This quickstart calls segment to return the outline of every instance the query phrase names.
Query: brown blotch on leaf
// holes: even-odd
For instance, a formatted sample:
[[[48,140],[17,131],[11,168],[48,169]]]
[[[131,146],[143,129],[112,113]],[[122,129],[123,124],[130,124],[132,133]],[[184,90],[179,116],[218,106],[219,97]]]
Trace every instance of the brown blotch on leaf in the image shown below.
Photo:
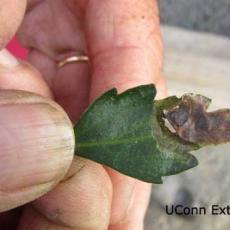
[[[206,112],[211,102],[211,100],[201,95],[185,94],[181,99],[177,106],[169,110],[164,112],[165,117],[175,130],[176,133],[183,139],[187,141],[195,143],[204,145],[213,144],[218,144],[225,143],[230,141],[230,109],[224,109],[218,110],[211,112]]]

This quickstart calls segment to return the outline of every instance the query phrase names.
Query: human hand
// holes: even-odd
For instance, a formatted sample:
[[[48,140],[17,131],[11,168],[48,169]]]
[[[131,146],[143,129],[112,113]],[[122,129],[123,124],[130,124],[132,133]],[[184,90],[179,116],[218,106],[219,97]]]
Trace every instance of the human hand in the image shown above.
[[[30,49],[29,60],[41,72],[55,99],[66,111],[74,123],[82,112],[89,103],[106,90],[115,87],[120,91],[140,84],[155,83],[158,90],[158,98],[165,95],[165,83],[161,75],[162,49],[159,25],[157,3],[151,0],[137,1],[131,0],[101,1],[72,0],[66,1],[60,0],[29,1],[26,16],[19,32],[19,37],[24,46]],[[105,229],[114,230],[143,229],[143,220],[148,203],[150,192],[150,185],[125,176],[91,161],[76,156],[63,182],[47,194],[24,207],[20,220],[19,229],[32,229],[36,230],[45,229]],[[73,55],[77,50],[88,55],[90,60],[90,65],[77,63],[65,66],[61,69],[57,69],[57,63],[67,57]],[[22,88],[19,80],[13,87],[45,94],[42,90],[49,92],[45,86],[39,88],[39,92],[30,87]],[[33,85],[37,85],[38,78],[33,77]],[[67,163],[62,167],[67,168]]]
[[[0,167],[1,171],[0,184],[0,229],[7,230],[11,230],[16,229],[24,208],[13,209],[38,198],[56,186],[65,175],[70,166],[73,158],[74,144],[72,125],[63,109],[51,100],[46,98],[51,96],[51,92],[39,73],[32,67],[24,62],[20,62],[7,52],[6,50],[2,49],[14,34],[22,19],[25,8],[25,1],[6,0],[2,0],[0,8],[0,95],[0,124],[1,128],[0,137]],[[31,91],[37,93],[36,95],[25,91]],[[20,89],[24,91],[13,90],[14,89]],[[38,96],[37,94],[43,95],[44,97]]]

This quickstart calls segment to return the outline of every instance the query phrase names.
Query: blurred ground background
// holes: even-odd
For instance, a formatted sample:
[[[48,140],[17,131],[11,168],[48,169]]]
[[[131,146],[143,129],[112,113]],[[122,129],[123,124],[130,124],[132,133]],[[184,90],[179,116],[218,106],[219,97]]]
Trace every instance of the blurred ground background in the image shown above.
[[[230,0],[159,0],[161,12],[161,19],[163,27],[162,31],[165,44],[165,64],[164,73],[168,83],[169,95],[175,94],[179,96],[186,92],[191,92],[200,93],[213,98],[213,103],[211,109],[226,107],[230,107],[230,4]],[[199,161],[199,166],[184,173],[166,178],[163,185],[153,185],[153,189],[149,209],[146,218],[145,230],[176,230],[180,229],[187,230],[226,230],[230,229],[230,216],[193,216],[187,217],[171,216],[167,216],[165,212],[165,205],[178,204],[189,206],[204,206],[208,209],[213,204],[225,206],[230,204],[230,144],[217,147],[204,148],[198,152],[194,153]]]
[[[162,23],[166,23],[169,25],[179,26],[185,28],[202,31],[207,31],[211,32],[230,36],[230,0],[159,0],[161,12]]]

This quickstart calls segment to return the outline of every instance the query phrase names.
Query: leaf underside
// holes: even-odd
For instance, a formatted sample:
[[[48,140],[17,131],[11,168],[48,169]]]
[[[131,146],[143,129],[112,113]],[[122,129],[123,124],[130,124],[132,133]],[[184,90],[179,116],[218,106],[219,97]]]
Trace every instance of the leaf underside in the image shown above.
[[[163,111],[178,104],[180,99],[175,97],[171,97],[158,101],[154,101],[156,90],[154,85],[144,85],[126,91],[118,96],[116,89],[112,89],[104,94],[94,102],[82,116],[78,123],[74,127],[76,142],[75,153],[82,157],[87,158],[110,167],[124,174],[147,182],[156,183],[162,183],[162,177],[176,174],[188,169],[195,167],[198,163],[197,159],[188,152],[200,148],[201,146],[184,140],[177,135],[172,133],[165,126],[163,118]]]

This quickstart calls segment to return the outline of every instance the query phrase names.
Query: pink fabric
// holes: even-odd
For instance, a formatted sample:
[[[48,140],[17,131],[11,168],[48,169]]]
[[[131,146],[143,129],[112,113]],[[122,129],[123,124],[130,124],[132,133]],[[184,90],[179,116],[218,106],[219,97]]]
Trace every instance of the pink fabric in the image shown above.
[[[15,39],[17,38],[13,38],[9,44],[7,45],[7,49],[15,56],[22,59],[25,59],[27,56],[28,51],[20,45],[20,43]]]

